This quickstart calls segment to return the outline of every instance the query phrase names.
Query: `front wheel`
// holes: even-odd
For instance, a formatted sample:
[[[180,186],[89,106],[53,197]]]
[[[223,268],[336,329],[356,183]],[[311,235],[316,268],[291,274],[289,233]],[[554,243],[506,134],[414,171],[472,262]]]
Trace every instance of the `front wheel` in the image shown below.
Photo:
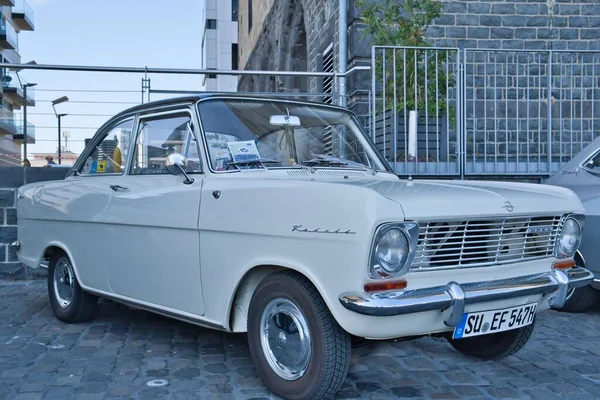
[[[599,297],[598,292],[593,288],[589,285],[587,285],[582,287],[570,289],[567,294],[566,302],[565,302],[564,306],[556,310],[567,312],[578,313],[586,311],[593,306]]]
[[[446,337],[450,344],[458,351],[466,355],[486,360],[500,359],[507,357],[516,353],[523,348],[530,338],[534,328],[535,321],[529,325],[521,328],[508,331],[462,339],[452,339],[451,334]]]
[[[338,325],[315,287],[305,278],[297,273],[285,271],[270,275],[261,282],[253,294],[248,313],[248,337],[250,353],[262,382],[275,394],[286,399],[319,399],[332,397],[341,386],[348,372],[351,348],[351,336]]]

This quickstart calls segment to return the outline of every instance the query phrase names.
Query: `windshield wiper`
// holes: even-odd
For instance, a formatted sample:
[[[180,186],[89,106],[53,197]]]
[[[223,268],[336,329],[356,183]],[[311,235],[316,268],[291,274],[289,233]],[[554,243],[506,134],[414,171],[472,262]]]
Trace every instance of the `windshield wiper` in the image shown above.
[[[362,169],[371,171],[373,175],[377,174],[377,170],[369,166],[359,163],[341,158],[336,157],[327,155],[317,154],[313,154],[315,158],[300,163],[304,166],[312,167],[319,166],[349,166]]]
[[[237,166],[239,170],[239,166],[254,166],[264,164],[279,164],[282,162],[281,161],[273,159],[263,158],[257,158],[255,159],[247,160],[243,161],[231,162],[227,164],[227,168],[228,170],[230,166]]]
[[[317,158],[312,158],[314,159],[307,160],[302,162],[301,165],[309,167],[320,166],[346,166],[349,164],[348,163],[341,161],[325,159]]]

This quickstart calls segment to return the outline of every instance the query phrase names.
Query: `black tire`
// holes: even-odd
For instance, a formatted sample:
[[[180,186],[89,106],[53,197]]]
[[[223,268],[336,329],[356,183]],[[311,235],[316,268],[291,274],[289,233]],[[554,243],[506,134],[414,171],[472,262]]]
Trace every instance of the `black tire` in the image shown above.
[[[450,333],[446,338],[454,348],[463,354],[485,360],[491,360],[504,358],[514,354],[523,348],[530,338],[534,328],[535,319],[530,325],[513,330],[493,334],[485,335],[462,339],[453,340]]]
[[[52,309],[57,318],[62,321],[68,323],[73,323],[89,321],[94,317],[97,307],[97,297],[85,292],[80,286],[74,272],[72,272],[72,285],[73,291],[72,296],[68,305],[62,305],[57,297],[54,286],[54,277],[56,268],[66,262],[72,267],[71,261],[67,255],[63,252],[55,252],[50,259],[49,268],[47,276],[47,281],[49,297],[49,301]]]
[[[252,297],[248,313],[248,338],[250,353],[259,376],[268,389],[282,398],[295,400],[306,399],[319,399],[332,397],[340,388],[348,373],[351,349],[351,336],[338,325],[315,287],[303,275],[290,271],[283,271],[268,276],[259,284]],[[303,375],[294,380],[287,380],[278,375],[270,365],[265,355],[261,341],[261,321],[264,309],[276,299],[289,300],[302,313],[310,333],[310,359]]]
[[[562,308],[556,309],[564,312],[578,313],[586,311],[592,307],[598,299],[598,292],[589,285],[585,285],[587,286],[580,287],[573,290],[568,293],[568,297],[565,303]]]

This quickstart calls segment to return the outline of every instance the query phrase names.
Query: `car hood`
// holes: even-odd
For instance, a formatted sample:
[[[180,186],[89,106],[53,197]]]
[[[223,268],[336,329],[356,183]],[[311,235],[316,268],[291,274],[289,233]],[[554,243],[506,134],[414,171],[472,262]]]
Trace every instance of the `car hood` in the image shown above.
[[[573,212],[578,213],[584,213],[583,207],[577,196],[568,189],[546,185],[504,182],[450,181],[424,180],[402,181],[381,181],[351,180],[343,183],[351,185],[361,186],[377,192],[383,196],[399,203],[403,209],[406,219],[416,220],[438,218],[453,218],[487,216],[551,215]]]

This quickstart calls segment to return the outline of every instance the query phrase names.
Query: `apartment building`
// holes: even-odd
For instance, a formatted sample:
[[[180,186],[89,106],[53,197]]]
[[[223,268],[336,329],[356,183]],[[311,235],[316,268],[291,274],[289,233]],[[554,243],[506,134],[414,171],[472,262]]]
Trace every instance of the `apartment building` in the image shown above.
[[[238,70],[238,0],[204,0],[203,14],[201,19],[202,45],[202,68],[220,70]],[[208,74],[203,77],[203,86],[206,91],[217,92],[237,92],[238,77],[213,74]]]
[[[22,165],[22,147],[24,139],[24,130],[23,121],[15,116],[14,111],[22,108],[25,102],[28,107],[35,106],[34,95],[34,87],[29,85],[17,71],[1,69],[2,85],[0,95],[0,166],[13,165]],[[34,31],[34,12],[25,0],[0,0],[0,59],[6,63],[21,63],[21,58],[19,52],[19,36],[22,31]],[[27,123],[27,144],[35,144],[35,130],[33,124]]]

